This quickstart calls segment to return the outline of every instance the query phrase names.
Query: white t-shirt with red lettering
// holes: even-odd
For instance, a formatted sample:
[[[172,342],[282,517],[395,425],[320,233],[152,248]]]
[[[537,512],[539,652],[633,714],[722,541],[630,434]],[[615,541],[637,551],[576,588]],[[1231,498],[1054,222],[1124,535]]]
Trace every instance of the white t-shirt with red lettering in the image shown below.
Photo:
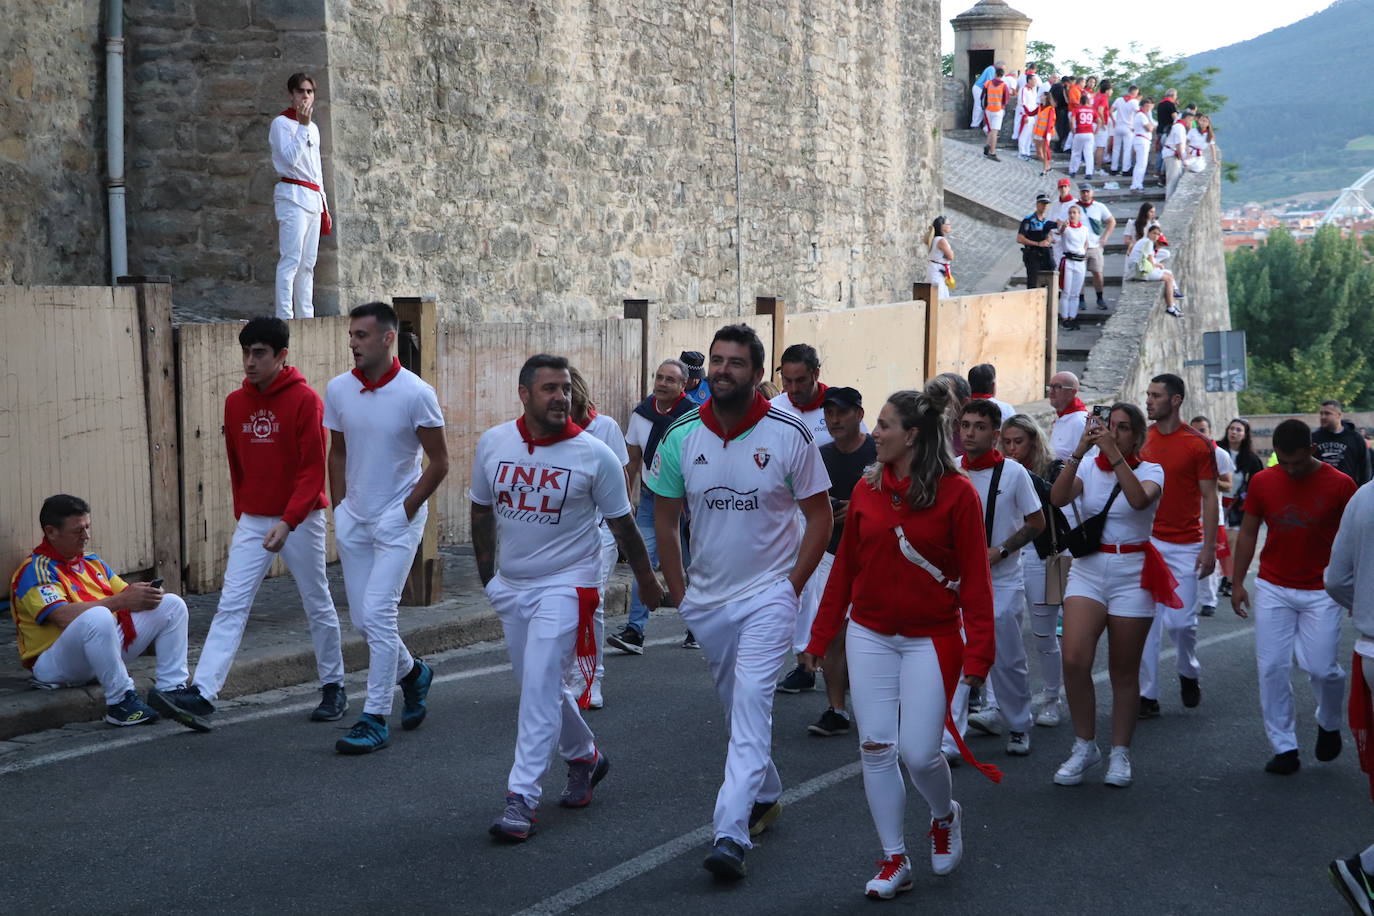
[[[556,585],[593,588],[601,586],[601,541],[596,529],[601,516],[616,518],[631,512],[621,460],[601,440],[585,432],[553,444],[530,448],[523,440],[514,420],[487,430],[479,440],[473,462],[470,497],[475,504],[492,507],[496,520],[498,544],[497,574],[516,588],[535,588]]]

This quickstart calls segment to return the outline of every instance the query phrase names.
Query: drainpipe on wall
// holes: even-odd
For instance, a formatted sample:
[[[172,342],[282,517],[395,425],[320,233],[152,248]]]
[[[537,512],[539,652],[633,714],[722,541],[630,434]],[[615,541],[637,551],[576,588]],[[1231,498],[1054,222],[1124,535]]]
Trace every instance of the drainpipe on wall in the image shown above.
[[[111,281],[113,286],[118,277],[128,275],[126,212],[126,197],[124,167],[124,108],[123,67],[124,55],[123,16],[123,0],[106,0],[106,40],[105,44],[107,92],[107,187]]]

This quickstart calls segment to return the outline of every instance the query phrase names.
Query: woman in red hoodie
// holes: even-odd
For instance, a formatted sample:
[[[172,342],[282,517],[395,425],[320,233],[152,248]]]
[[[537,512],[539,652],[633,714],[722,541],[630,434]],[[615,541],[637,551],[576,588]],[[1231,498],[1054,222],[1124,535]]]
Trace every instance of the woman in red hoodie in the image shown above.
[[[1001,779],[995,767],[976,763],[951,725],[949,704],[962,668],[971,687],[982,683],[994,658],[992,593],[980,501],[973,485],[958,469],[950,445],[948,410],[954,405],[949,383],[937,378],[922,391],[900,391],[887,399],[872,433],[879,458],[853,490],[844,531],[803,662],[813,670],[849,613],[846,647],[853,706],[860,732],[865,790],[883,851],[878,873],[864,889],[868,897],[887,899],[911,887],[911,866],[904,840],[905,789],[898,763],[899,754],[914,784],[931,808],[931,863],[936,874],[950,874],[962,857],[960,807],[952,798],[951,774],[940,748],[942,731],[954,733],[963,757],[996,781]]]

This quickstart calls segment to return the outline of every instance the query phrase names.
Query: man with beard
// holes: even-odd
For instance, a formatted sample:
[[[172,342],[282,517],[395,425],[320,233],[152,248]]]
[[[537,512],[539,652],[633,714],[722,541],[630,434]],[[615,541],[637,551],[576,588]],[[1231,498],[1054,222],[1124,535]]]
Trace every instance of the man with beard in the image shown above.
[[[796,416],[776,409],[756,390],[765,373],[764,345],[748,325],[731,325],[718,330],[709,349],[710,400],[669,427],[646,476],[646,485],[656,493],[655,524],[661,563],[670,598],[701,645],[726,712],[729,741],[724,778],[715,806],[712,849],[702,864],[722,881],[745,877],[745,849],[780,813],[781,780],[770,756],[774,678],[790,649],[802,591],[825,550],[832,531],[833,515],[828,496],[830,483],[812,433]],[[693,543],[690,588],[686,587],[677,527],[685,501],[692,514]]]

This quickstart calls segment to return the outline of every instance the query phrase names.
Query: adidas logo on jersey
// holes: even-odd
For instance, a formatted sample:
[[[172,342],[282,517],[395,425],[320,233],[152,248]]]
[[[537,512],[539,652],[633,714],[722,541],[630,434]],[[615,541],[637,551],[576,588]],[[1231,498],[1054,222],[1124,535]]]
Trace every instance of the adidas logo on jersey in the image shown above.
[[[701,466],[702,465],[707,465],[708,461],[704,453],[700,453],[693,461],[693,465]]]

